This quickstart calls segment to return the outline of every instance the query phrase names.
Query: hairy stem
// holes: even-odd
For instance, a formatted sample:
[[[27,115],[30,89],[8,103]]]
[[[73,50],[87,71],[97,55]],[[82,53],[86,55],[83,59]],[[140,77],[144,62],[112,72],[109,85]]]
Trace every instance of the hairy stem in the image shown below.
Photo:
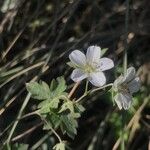
[[[77,103],[81,101],[82,99],[88,95],[100,90],[113,85],[112,83],[105,85],[101,87],[91,90],[88,91],[83,94],[80,98],[76,100]]]

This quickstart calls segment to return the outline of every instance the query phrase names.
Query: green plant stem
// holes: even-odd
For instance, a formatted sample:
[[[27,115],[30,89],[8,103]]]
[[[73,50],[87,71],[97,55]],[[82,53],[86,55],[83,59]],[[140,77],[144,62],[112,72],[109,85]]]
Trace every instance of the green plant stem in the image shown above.
[[[17,117],[16,121],[15,121],[13,126],[8,137],[7,142],[7,147],[10,143],[10,141],[13,134],[17,126],[19,121],[26,106],[30,99],[31,95],[32,94],[28,93],[22,105]]]
[[[124,129],[125,125],[125,118],[124,114],[125,116],[124,111],[123,109],[121,112],[122,128],[121,126],[122,130],[121,128],[121,150],[125,150],[125,142],[124,138],[125,130],[124,131],[125,127]]]
[[[100,90],[110,86],[114,86],[113,85],[112,83],[105,85],[101,87],[91,90],[88,91],[83,94],[80,98],[76,100],[76,103],[80,102],[82,99],[88,95]]]
[[[88,89],[88,85],[89,81],[87,79],[86,81],[86,85],[84,94],[87,93]]]
[[[47,120],[38,113],[36,114],[39,115],[42,120],[47,124],[50,129],[55,135],[58,139],[60,143],[62,142],[61,138],[57,133],[47,121]]]
[[[128,31],[129,17],[129,0],[126,0],[126,7],[125,22],[125,34],[124,47],[125,47],[124,51],[123,62],[124,75],[124,77],[127,71],[127,56],[128,42],[127,43],[128,35]],[[124,138],[125,130],[124,130],[126,125],[125,122],[125,114],[124,110],[122,110],[121,115],[122,119],[122,123],[121,136],[121,150],[125,150],[125,140]]]
[[[128,42],[127,43],[128,36],[128,32],[129,24],[128,26],[129,22],[129,0],[126,0],[126,7],[125,22],[125,33],[124,48],[124,55],[123,62],[124,74],[126,74],[127,68],[127,56]]]

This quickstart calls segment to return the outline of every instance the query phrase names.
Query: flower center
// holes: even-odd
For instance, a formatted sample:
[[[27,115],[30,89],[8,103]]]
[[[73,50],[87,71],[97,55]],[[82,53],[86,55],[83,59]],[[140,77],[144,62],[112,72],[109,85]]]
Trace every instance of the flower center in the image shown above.
[[[121,92],[125,93],[129,93],[129,89],[127,84],[125,83],[121,84],[118,88],[118,91]]]
[[[84,68],[84,71],[87,73],[95,72],[96,71],[96,67],[95,69],[92,65],[89,64],[86,64]]]

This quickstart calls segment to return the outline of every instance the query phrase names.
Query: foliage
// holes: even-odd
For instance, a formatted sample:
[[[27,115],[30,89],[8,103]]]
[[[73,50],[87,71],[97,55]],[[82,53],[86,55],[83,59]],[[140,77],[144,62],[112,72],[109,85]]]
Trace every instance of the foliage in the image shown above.
[[[40,103],[38,105],[38,113],[39,113],[47,120],[48,124],[45,124],[43,128],[47,130],[50,129],[50,126],[55,129],[56,129],[59,127],[60,127],[64,135],[65,133],[72,138],[77,134],[77,132],[76,128],[78,127],[77,118],[78,118],[82,115],[79,115],[84,111],[84,107],[83,106],[72,101],[68,99],[68,96],[66,92],[65,93],[66,88],[66,84],[64,79],[63,77],[59,77],[55,80],[52,80],[50,85],[49,85],[44,82],[43,81],[39,83],[35,82],[31,82],[27,84],[27,89],[31,94],[31,96],[35,99],[40,101]]]

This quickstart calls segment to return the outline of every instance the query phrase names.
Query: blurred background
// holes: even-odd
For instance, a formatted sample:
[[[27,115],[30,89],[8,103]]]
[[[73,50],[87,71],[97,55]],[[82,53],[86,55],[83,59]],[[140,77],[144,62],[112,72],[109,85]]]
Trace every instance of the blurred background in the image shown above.
[[[116,77],[122,72],[123,52],[126,46],[128,50],[128,66],[135,66],[137,73],[141,80],[141,90],[134,95],[132,108],[126,112],[126,123],[127,131],[125,135],[127,150],[147,150],[149,142],[150,120],[149,102],[150,76],[150,4],[149,0],[130,0],[128,10],[126,6],[127,0],[53,0],[0,0],[0,144],[0,148],[3,149],[2,145],[7,139],[15,119],[27,94],[25,83],[34,80],[43,80],[48,83],[54,78],[64,75],[67,83],[70,88],[73,84],[70,78],[72,69],[65,64],[69,61],[68,56],[72,50],[77,49],[86,52],[87,47],[91,45],[97,45],[103,48],[108,48],[104,55],[114,60],[116,66],[111,71],[105,72],[108,79],[108,83],[113,82]],[[121,116],[117,106],[113,104],[110,92],[102,91],[88,97],[82,102],[86,109],[79,121],[78,133],[74,140],[67,137],[58,132],[63,139],[67,140],[70,147],[75,150],[111,150],[119,149],[120,140],[119,142],[121,123]],[[49,132],[42,130],[43,122],[36,116],[32,115],[20,120],[18,125],[11,139],[14,149],[26,150],[24,149],[50,150],[57,141],[53,135]],[[24,115],[36,110],[38,103],[31,98],[24,110],[23,115]],[[78,97],[83,93],[84,81],[73,96]],[[125,14],[130,15],[125,24]],[[125,41],[127,37],[127,46]]]

